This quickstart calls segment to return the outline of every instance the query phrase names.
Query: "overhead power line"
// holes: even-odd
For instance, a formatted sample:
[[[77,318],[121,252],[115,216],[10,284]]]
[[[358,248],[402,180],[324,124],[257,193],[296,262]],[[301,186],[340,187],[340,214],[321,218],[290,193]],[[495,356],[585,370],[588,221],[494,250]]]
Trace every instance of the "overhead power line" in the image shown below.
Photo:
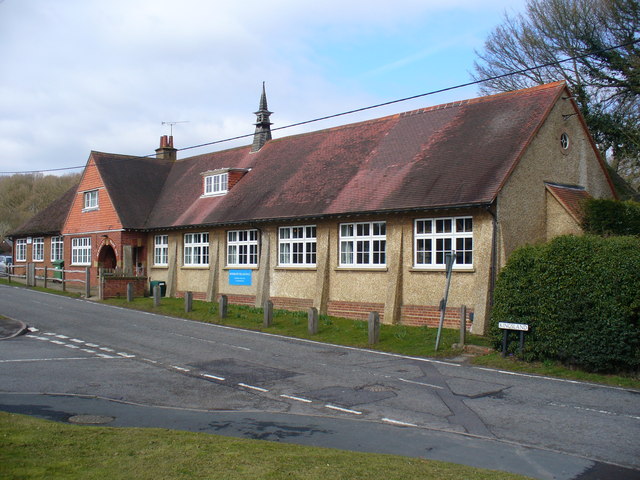
[[[421,98],[458,89],[480,84],[485,82],[492,81],[511,76],[518,75],[539,69],[546,68],[556,65],[581,59],[618,49],[627,47],[640,43],[640,39],[632,41],[603,49],[566,58],[561,60],[553,61],[498,75],[483,79],[476,80],[415,95],[385,102],[363,107],[299,122],[270,129],[273,131],[283,130],[348,115]],[[228,142],[245,138],[254,137],[254,132],[181,148],[176,151],[184,151]],[[0,172],[0,174],[28,174],[50,172],[56,172],[84,168],[84,165],[79,166],[27,171]],[[125,159],[115,159],[112,161],[128,161],[131,157],[144,158],[156,156],[155,152],[147,155],[139,156],[133,155]]]

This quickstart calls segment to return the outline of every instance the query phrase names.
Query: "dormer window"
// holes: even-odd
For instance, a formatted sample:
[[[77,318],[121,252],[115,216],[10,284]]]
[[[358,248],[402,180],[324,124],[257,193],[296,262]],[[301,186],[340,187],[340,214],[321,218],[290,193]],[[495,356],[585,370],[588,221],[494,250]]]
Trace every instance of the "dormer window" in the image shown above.
[[[83,211],[98,209],[98,190],[93,190],[84,192],[84,206]]]
[[[207,174],[204,178],[204,196],[208,196],[221,195],[226,194],[228,190],[228,171],[223,173],[211,174]]]

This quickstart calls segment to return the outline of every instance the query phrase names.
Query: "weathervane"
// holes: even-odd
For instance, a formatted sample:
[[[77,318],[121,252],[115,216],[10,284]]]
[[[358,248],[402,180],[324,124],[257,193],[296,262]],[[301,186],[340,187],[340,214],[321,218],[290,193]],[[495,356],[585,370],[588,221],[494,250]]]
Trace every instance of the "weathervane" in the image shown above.
[[[174,125],[182,123],[188,123],[189,121],[164,121],[160,123],[163,125],[169,125],[170,127],[170,134],[172,137],[172,130]]]

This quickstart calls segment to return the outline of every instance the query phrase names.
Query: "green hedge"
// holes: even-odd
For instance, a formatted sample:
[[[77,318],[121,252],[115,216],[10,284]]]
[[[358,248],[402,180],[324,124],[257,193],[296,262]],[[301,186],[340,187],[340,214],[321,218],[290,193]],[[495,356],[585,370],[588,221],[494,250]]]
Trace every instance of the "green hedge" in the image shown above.
[[[587,232],[599,235],[631,235],[640,236],[640,202],[630,201],[619,201],[604,199],[588,199],[584,205],[584,211],[585,217],[583,223],[583,228]]]
[[[637,371],[640,366],[640,239],[635,237],[603,237],[587,235],[581,237],[569,236],[559,237],[547,244],[522,248],[513,253],[508,263],[499,276],[496,286],[491,331],[497,347],[501,344],[502,333],[497,326],[498,322],[527,323],[532,327],[526,338],[524,358],[528,360],[559,360],[568,365],[573,365],[589,371],[604,372]]]

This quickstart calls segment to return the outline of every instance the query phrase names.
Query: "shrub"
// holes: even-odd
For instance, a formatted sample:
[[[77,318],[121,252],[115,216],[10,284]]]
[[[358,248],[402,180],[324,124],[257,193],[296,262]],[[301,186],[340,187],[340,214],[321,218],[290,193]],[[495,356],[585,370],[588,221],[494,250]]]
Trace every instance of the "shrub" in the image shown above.
[[[640,202],[628,201],[623,202],[605,199],[588,199],[584,205],[584,214],[583,227],[586,232],[601,235],[631,235],[640,236]]]
[[[637,371],[640,366],[640,239],[633,237],[602,237],[587,235],[581,237],[569,236],[559,237],[545,245],[523,247],[514,253],[497,280],[491,330],[497,345],[501,343],[502,333],[497,327],[498,322],[528,323],[531,329],[526,338],[524,358],[528,360],[559,360],[568,365],[574,365],[589,371],[607,372],[620,371]]]

